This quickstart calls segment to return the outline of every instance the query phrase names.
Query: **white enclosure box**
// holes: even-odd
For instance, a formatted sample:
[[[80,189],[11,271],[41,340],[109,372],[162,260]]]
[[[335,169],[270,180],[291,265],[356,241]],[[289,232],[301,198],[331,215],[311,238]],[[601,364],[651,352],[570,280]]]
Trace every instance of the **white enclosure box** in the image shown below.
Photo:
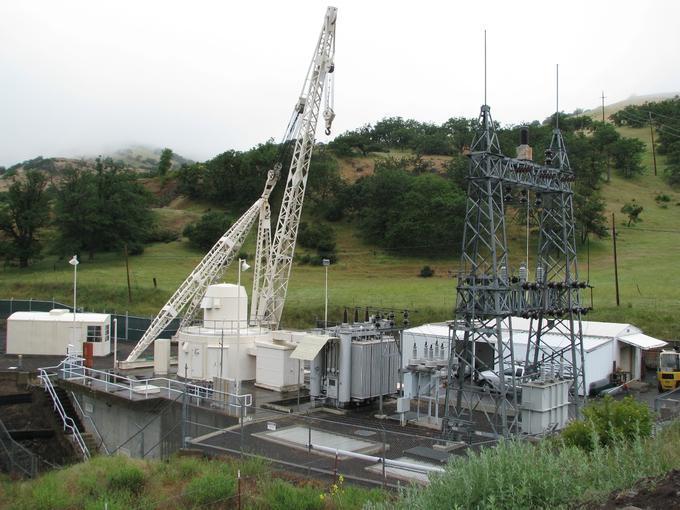
[[[157,375],[167,375],[169,370],[171,347],[170,339],[159,338],[154,341],[154,373]]]
[[[522,432],[529,434],[540,434],[551,428],[558,430],[564,427],[568,420],[568,391],[572,380],[541,381],[527,383],[522,385],[522,403],[521,408]]]
[[[65,356],[68,350],[76,354],[83,354],[83,342],[89,342],[93,344],[93,355],[97,357],[108,356],[111,352],[110,325],[110,314],[78,313],[74,314],[64,309],[55,309],[48,312],[16,312],[7,319],[7,333],[6,350],[7,354],[37,355],[46,355]]]
[[[278,341],[257,341],[256,346],[256,385],[268,389],[281,392],[296,390],[304,381],[304,363],[298,359],[291,359],[290,355],[295,350],[295,345],[290,343]]]

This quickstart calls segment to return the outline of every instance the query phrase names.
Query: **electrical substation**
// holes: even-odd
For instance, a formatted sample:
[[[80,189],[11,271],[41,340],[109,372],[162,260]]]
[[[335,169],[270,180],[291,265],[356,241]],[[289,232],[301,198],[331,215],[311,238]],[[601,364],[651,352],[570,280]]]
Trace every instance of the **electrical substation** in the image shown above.
[[[630,325],[581,321],[588,310],[580,293],[590,285],[578,277],[573,202],[574,175],[556,115],[550,144],[535,162],[526,127],[522,129],[516,157],[503,155],[485,96],[476,133],[465,153],[468,157],[467,196],[455,305],[450,322],[409,327],[408,312],[366,307],[361,321],[358,312],[336,323],[325,319],[307,332],[280,329],[293,262],[318,120],[321,115],[328,135],[334,119],[335,34],[337,9],[329,7],[300,93],[280,145],[277,163],[270,169],[261,195],[214,245],[164,305],[127,357],[110,368],[95,367],[92,357],[108,355],[112,336],[109,319],[57,310],[40,317],[25,314],[9,318],[8,354],[21,354],[19,345],[31,346],[30,354],[70,354],[60,365],[39,369],[40,381],[63,411],[61,399],[73,399],[85,428],[99,436],[104,450],[139,457],[164,457],[181,448],[198,448],[210,453],[243,453],[252,440],[250,453],[327,475],[330,468],[315,466],[303,454],[334,458],[353,462],[353,476],[375,476],[422,482],[418,477],[443,470],[441,466],[457,448],[503,437],[541,435],[562,428],[579,410],[590,393],[609,384],[617,365],[634,378],[640,378],[642,351],[666,345]],[[510,209],[523,209],[539,228],[533,242],[527,226],[527,251],[518,267],[512,267],[505,219]],[[269,200],[287,160],[291,160],[278,219],[273,229]],[[238,255],[254,225],[258,226],[253,268]],[[36,322],[42,330],[54,321],[54,338],[45,349],[23,338],[36,335]],[[64,325],[80,323],[98,328],[100,339],[70,336]],[[62,416],[84,458],[91,452],[65,410]],[[222,281],[226,269],[235,262],[239,280],[230,284]],[[241,283],[241,273],[253,269],[253,285],[250,293]],[[166,334],[173,321],[179,323],[175,335]],[[533,244],[535,267],[530,267],[529,247]],[[66,397],[54,389],[62,384],[70,392]],[[79,347],[97,341],[97,349]]]

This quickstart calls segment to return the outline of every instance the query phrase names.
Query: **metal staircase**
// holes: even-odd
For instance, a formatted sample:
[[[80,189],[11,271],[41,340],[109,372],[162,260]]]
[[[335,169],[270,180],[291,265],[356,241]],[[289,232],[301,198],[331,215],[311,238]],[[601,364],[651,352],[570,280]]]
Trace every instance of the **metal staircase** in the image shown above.
[[[94,441],[91,435],[82,433],[84,428],[78,417],[68,396],[63,389],[53,385],[51,378],[55,374],[49,374],[44,368],[40,368],[38,376],[45,390],[51,397],[53,404],[53,409],[58,415],[62,422],[64,433],[71,437],[78,450],[80,451],[84,460],[88,460],[91,455],[85,436],[89,436],[90,445],[94,445]],[[71,417],[76,415],[77,422]]]

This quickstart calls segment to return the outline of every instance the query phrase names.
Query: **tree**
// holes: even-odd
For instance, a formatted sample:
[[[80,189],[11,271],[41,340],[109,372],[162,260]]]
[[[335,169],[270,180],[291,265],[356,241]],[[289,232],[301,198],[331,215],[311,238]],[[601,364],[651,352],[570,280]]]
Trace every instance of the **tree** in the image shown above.
[[[429,254],[447,252],[458,247],[461,239],[465,204],[465,195],[455,183],[443,177],[430,173],[415,175],[402,168],[392,168],[396,161],[392,160],[387,167],[376,165],[376,174],[359,180],[355,185],[354,200],[349,205],[358,218],[358,225],[363,237],[368,241],[393,251],[409,254]]]
[[[643,206],[638,204],[634,198],[632,201],[627,203],[621,208],[621,212],[628,216],[628,222],[627,226],[629,227],[633,224],[643,221],[639,216],[643,210]]]
[[[170,148],[166,148],[162,150],[157,169],[158,175],[165,176],[170,169],[172,165],[173,152]]]
[[[644,168],[642,165],[642,156],[645,150],[645,144],[638,139],[628,138],[623,137],[613,143],[610,149],[610,153],[615,167],[624,178],[631,178],[644,172]]]
[[[337,260],[335,232],[331,226],[323,223],[315,223],[311,224],[306,222],[301,222],[299,226],[298,235],[298,240],[301,246],[312,249],[316,249],[319,263],[323,258],[327,258],[334,262]]]
[[[199,163],[195,163],[191,164],[182,164],[177,174],[178,186],[178,191],[182,194],[194,199],[201,198],[202,194],[202,182],[203,174],[205,169],[203,164]]]
[[[45,226],[49,220],[49,201],[45,192],[47,180],[43,173],[36,171],[28,171],[24,180],[15,180],[9,189],[4,203],[0,203],[0,231],[5,239],[3,243],[3,250],[7,260],[18,260],[20,267],[24,268],[29,265],[29,261],[39,257],[42,247],[37,234],[39,229]]]
[[[260,196],[269,171],[280,158],[279,146],[271,141],[261,144],[246,152],[227,151],[206,162],[203,174],[203,194],[207,199],[216,203],[228,203],[237,206],[249,205]]]
[[[191,244],[199,249],[206,250],[210,249],[217,241],[228,229],[232,222],[232,218],[221,212],[210,211],[204,214],[199,221],[189,224],[184,230],[183,235],[188,238]]]
[[[64,174],[64,178],[58,189],[55,210],[55,224],[58,231],[57,250],[62,254],[84,251],[92,258],[98,252],[121,249],[126,243],[133,252],[141,252],[153,223],[148,192],[141,185],[134,174],[115,163],[109,158],[103,160],[98,157],[95,172],[67,169]]]

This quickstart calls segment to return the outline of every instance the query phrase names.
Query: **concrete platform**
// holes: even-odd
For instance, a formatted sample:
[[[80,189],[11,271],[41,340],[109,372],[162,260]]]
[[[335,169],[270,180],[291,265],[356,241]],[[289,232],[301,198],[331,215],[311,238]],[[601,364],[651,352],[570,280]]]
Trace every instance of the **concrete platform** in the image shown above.
[[[382,447],[381,443],[354,438],[344,435],[312,428],[311,430],[305,426],[294,425],[281,429],[253,434],[253,436],[269,441],[296,448],[306,450],[309,448],[309,439],[311,433],[311,443],[329,448],[337,449],[367,454],[371,454],[381,451]],[[314,453],[323,454],[318,451],[312,450]]]

